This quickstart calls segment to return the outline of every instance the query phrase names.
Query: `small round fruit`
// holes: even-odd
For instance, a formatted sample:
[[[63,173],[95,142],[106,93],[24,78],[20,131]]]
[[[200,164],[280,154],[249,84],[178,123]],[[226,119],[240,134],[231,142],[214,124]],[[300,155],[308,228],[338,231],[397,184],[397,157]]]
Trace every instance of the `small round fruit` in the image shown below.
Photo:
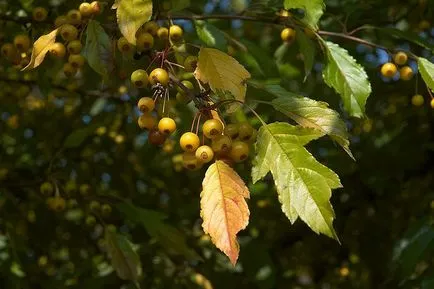
[[[203,124],[202,129],[204,134],[207,138],[212,139],[218,136],[222,135],[223,129],[224,129],[223,125],[221,121],[217,119],[209,119]]]
[[[72,41],[78,38],[78,32],[77,28],[70,24],[64,24],[60,29],[60,34],[62,38],[66,41]]]
[[[82,49],[82,44],[80,40],[74,40],[70,42],[67,47],[69,53],[72,54],[80,54],[80,53]]]
[[[399,65],[403,65],[407,63],[408,57],[406,53],[401,51],[399,52],[398,52],[394,55],[393,59],[395,63],[395,64]]]
[[[183,134],[180,139],[180,145],[183,150],[187,152],[193,152],[198,148],[200,144],[200,140],[197,134],[191,132],[187,132]]]
[[[404,66],[399,70],[400,74],[400,79],[406,81],[410,80],[413,77],[414,73],[411,67],[408,66]]]
[[[80,14],[84,17],[88,17],[92,15],[93,11],[92,10],[91,4],[87,2],[84,2],[79,5],[79,10]]]
[[[48,257],[44,255],[42,257],[41,255],[38,259],[38,266],[42,268],[43,267],[45,267],[48,263]]]
[[[424,99],[422,95],[418,94],[417,94],[412,97],[411,101],[413,105],[418,107],[423,105],[424,103]]]
[[[90,185],[86,184],[82,184],[81,186],[80,184],[79,191],[82,196],[86,196],[89,195],[90,191]]]
[[[296,31],[294,29],[290,28],[286,28],[281,31],[281,38],[283,42],[289,43],[293,42],[296,36]]]
[[[138,51],[144,51],[148,50],[152,48],[154,44],[154,40],[153,36],[149,33],[145,32],[146,33],[142,33],[137,37],[136,46]]]
[[[107,216],[111,214],[112,210],[112,207],[108,204],[103,204],[101,208],[101,213],[102,211],[103,216]]]
[[[68,63],[65,63],[63,67],[63,71],[65,75],[67,78],[71,78],[75,76],[77,73],[78,72],[76,67],[74,67],[71,63],[67,62]]]
[[[87,218],[86,216],[85,223],[86,225],[90,227],[95,225],[96,223],[96,218],[93,216],[88,216]]]
[[[176,123],[173,119],[168,117],[164,117],[159,121],[158,126],[159,131],[163,134],[168,135],[172,134],[176,129]]]
[[[158,146],[163,145],[166,140],[166,138],[165,134],[162,134],[159,130],[153,129],[149,132],[148,138],[149,142],[153,145]]]
[[[25,52],[29,50],[30,46],[30,39],[27,35],[21,34],[14,37],[14,44],[17,49],[22,52]]]
[[[141,88],[145,87],[148,83],[148,75],[146,71],[142,69],[138,69],[131,74],[131,81],[135,87],[140,88]]]
[[[188,72],[194,72],[197,66],[198,58],[195,56],[189,55],[191,56],[186,57],[185,61],[184,62],[185,71]]]
[[[252,137],[254,133],[254,129],[249,123],[245,122],[244,123],[240,123],[238,127],[239,139],[242,141],[249,141]]]
[[[198,160],[203,163],[207,163],[211,161],[214,157],[214,153],[211,147],[207,146],[208,145],[204,145],[202,146],[201,146],[196,150],[195,155]]]
[[[193,83],[187,80],[183,80],[181,83],[183,84],[181,85],[184,85],[187,89],[192,90],[194,89],[194,87]],[[185,94],[185,91],[179,86],[178,85],[177,89],[179,93],[181,93]]]
[[[149,130],[153,129],[156,125],[157,121],[156,118],[149,113],[143,113],[138,119],[138,124],[141,129],[145,129]]]
[[[66,202],[64,198],[60,197],[54,197],[52,203],[51,202],[51,207],[54,211],[58,212],[62,212],[65,208],[66,206]]]
[[[78,68],[84,67],[83,66],[85,62],[85,59],[82,55],[78,54],[71,54],[68,59],[68,61],[73,67]]]
[[[181,40],[183,36],[183,30],[180,26],[176,25],[171,25],[169,29],[169,35],[170,39],[174,42],[177,42]]]
[[[145,24],[143,30],[144,28],[144,32],[145,31],[153,36],[157,35],[157,32],[159,28],[159,25],[154,21],[150,21],[146,23]]]
[[[239,135],[239,129],[237,124],[229,124],[225,126],[223,134],[229,137],[233,140],[235,140]]]
[[[54,190],[54,189],[53,185],[49,182],[44,182],[40,187],[40,192],[45,196],[51,196],[53,194]]]
[[[149,83],[150,81],[151,85],[155,85],[158,83],[159,83],[164,86],[167,86],[169,82],[169,76],[167,71],[161,68],[156,68],[150,73],[149,78]]]
[[[202,164],[196,157],[195,153],[193,152],[184,152],[182,156],[183,160],[182,161],[183,166],[188,169],[191,170],[196,170],[200,168],[201,168]]]
[[[133,51],[133,47],[128,41],[125,37],[120,37],[117,42],[117,47],[120,52],[125,53],[129,53]]]
[[[71,9],[73,10],[68,11],[67,16],[69,23],[74,24],[72,25],[77,25],[81,23],[81,15],[80,11],[76,9]]]
[[[185,93],[177,92],[176,97],[175,96],[176,100],[177,101],[184,104],[188,101],[190,100],[188,96]]]
[[[165,27],[160,27],[157,31],[157,35],[159,39],[163,40],[167,40],[169,37],[169,30]]]
[[[92,11],[93,14],[97,15],[101,13],[101,6],[99,2],[100,1],[94,1],[90,3]]]
[[[430,105],[433,110],[434,108],[434,98],[432,98],[430,102]]]
[[[17,51],[15,46],[11,43],[6,43],[2,45],[1,50],[1,54],[5,57],[9,59],[13,59],[17,55]]]
[[[67,16],[63,15],[61,15],[56,18],[54,23],[56,28],[58,28],[65,24],[69,24],[69,20]]]
[[[232,147],[229,156],[230,154],[231,159],[235,161],[236,162],[241,162],[247,159],[249,154],[249,146],[244,142],[240,141],[236,141],[232,143]]]
[[[49,49],[50,54],[51,54],[58,58],[62,58],[64,57],[66,53],[66,49],[63,43],[57,42],[56,42],[52,44]]]
[[[231,138],[225,135],[221,135],[213,139],[211,146],[213,151],[217,154],[220,155],[224,155],[230,152],[232,146],[232,142]]]
[[[140,111],[144,113],[153,111],[155,107],[155,103],[153,99],[149,97],[142,97],[138,102],[138,107]]]
[[[101,207],[100,203],[97,201],[91,201],[89,204],[89,209],[94,212],[99,211]]]
[[[43,7],[35,7],[32,12],[33,21],[34,20],[38,22],[41,22],[46,20],[48,13],[48,11]]]
[[[381,74],[385,77],[389,78],[393,77],[396,73],[397,72],[397,68],[395,64],[389,62],[384,64],[383,64],[381,68]]]

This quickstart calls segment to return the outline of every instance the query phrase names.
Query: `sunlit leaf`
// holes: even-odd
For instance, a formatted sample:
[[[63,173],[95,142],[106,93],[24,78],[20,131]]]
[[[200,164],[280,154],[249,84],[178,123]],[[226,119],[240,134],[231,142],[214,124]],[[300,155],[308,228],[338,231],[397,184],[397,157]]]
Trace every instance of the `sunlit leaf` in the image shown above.
[[[136,42],[136,33],[139,28],[151,18],[153,9],[152,0],[117,0],[112,7],[112,9],[117,9],[116,13],[118,25],[120,30],[122,34],[130,43],[135,44]]]
[[[339,239],[333,227],[334,212],[330,202],[331,190],[342,186],[338,176],[331,170],[317,161],[303,146],[323,135],[321,131],[308,128],[297,127],[286,123],[275,123],[260,127],[256,144],[256,153],[252,170],[252,178],[254,183],[266,176],[268,172],[272,173],[283,211],[293,224],[298,216],[316,233],[322,233],[334,239]]]
[[[89,65],[95,71],[103,76],[107,76],[113,68],[112,49],[111,43],[109,37],[106,33],[103,28],[98,21],[93,20],[89,20],[86,31],[86,41],[83,50],[82,55],[86,58]]]
[[[246,80],[250,78],[250,74],[237,60],[223,52],[212,48],[201,48],[198,59],[198,64],[195,72],[194,73],[197,79],[204,83],[208,83],[212,91],[216,92],[220,90],[230,92],[236,100],[244,102],[247,87]]]
[[[419,57],[418,60],[418,64],[420,73],[427,86],[434,92],[434,64],[425,58]]]
[[[324,1],[322,0],[285,0],[284,5],[285,9],[289,9],[298,8],[303,9],[305,13],[303,20],[305,22],[312,27],[315,28],[317,27],[317,24],[323,13],[323,11],[325,7]]]
[[[210,235],[213,243],[228,256],[232,264],[236,263],[239,253],[239,245],[236,238],[237,233],[242,230],[247,226],[249,219],[249,210],[245,198],[249,198],[249,192],[243,181],[235,171],[222,161],[218,160],[208,168],[202,184],[203,190],[201,193],[201,216],[203,220],[202,226],[205,232]]]
[[[366,102],[371,92],[371,86],[364,68],[359,64],[356,61],[353,57],[349,55],[347,51],[336,44],[331,42],[324,42],[327,49],[327,64],[323,72],[323,76],[325,83],[329,86],[334,88],[342,97],[345,108],[349,114],[355,117],[361,117],[364,115]]]
[[[126,280],[137,281],[142,271],[141,267],[140,258],[134,250],[131,243],[129,242],[127,238],[122,235],[106,230],[105,237],[106,244],[108,253],[111,259],[112,266],[116,271],[119,278]]]
[[[37,67],[42,63],[52,44],[56,43],[55,42],[58,31],[58,29],[56,29],[51,32],[40,37],[34,42],[32,50],[31,59],[27,66],[22,69],[23,70],[29,70]]]
[[[223,32],[213,25],[208,23],[209,22],[198,20],[194,21],[194,22],[197,34],[199,38],[206,46],[210,47],[214,47],[222,50],[226,49],[227,45],[226,39],[223,33]]]

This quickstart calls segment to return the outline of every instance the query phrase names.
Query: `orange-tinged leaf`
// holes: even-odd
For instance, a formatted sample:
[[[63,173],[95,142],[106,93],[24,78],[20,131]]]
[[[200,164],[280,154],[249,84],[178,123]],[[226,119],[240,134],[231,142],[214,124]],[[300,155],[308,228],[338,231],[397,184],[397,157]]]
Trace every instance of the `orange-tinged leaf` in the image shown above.
[[[245,228],[248,223],[250,213],[245,198],[249,198],[249,193],[248,189],[238,174],[230,167],[225,162],[218,160],[208,168],[202,184],[203,190],[201,193],[201,216],[203,220],[202,226],[205,232],[210,235],[213,243],[228,256],[234,266],[239,256],[239,245],[236,238],[237,233]]]
[[[42,63],[52,44],[56,43],[55,42],[58,31],[58,29],[56,29],[51,32],[47,34],[43,35],[37,39],[33,45],[32,53],[31,55],[31,59],[28,65],[21,70],[25,71],[23,70],[29,70],[37,67]]]

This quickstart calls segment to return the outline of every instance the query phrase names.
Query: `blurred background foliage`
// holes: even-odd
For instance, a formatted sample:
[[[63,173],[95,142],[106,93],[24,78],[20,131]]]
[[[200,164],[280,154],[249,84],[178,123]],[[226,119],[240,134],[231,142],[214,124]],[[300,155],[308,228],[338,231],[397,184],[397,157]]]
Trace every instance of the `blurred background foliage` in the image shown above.
[[[89,69],[83,69],[83,77],[70,80],[58,76],[60,67],[57,60],[49,59],[36,71],[22,73],[2,59],[0,68],[0,288],[133,288],[132,284],[118,279],[105,253],[104,227],[109,226],[136,244],[143,271],[142,288],[416,288],[434,288],[433,250],[434,246],[434,156],[433,113],[426,87],[418,77],[408,82],[383,79],[378,68],[390,58],[387,52],[343,39],[330,38],[344,47],[366,68],[374,89],[367,105],[367,119],[352,119],[345,116],[337,95],[322,82],[323,57],[319,47],[313,72],[305,81],[299,46],[281,45],[279,26],[257,22],[211,20],[207,21],[231,36],[232,41],[223,44],[227,50],[248,67],[256,80],[282,85],[290,91],[328,102],[330,106],[343,114],[351,134],[351,148],[357,161],[351,160],[342,150],[327,139],[315,142],[309,147],[311,152],[341,177],[344,188],[333,192],[332,201],[336,214],[335,227],[342,244],[314,233],[299,220],[293,227],[281,211],[271,179],[251,186],[250,224],[240,235],[241,252],[238,264],[234,268],[203,233],[199,213],[199,196],[204,169],[194,172],[184,171],[175,157],[181,151],[175,143],[161,150],[147,144],[147,135],[136,126],[137,111],[135,105],[138,92],[124,79],[145,60],[135,62],[120,60],[120,67],[110,79],[112,86],[102,86],[99,77]],[[434,46],[433,0],[397,0],[329,0],[319,29],[337,32],[350,31],[366,24],[381,28],[358,31],[357,36],[390,48],[401,48],[434,61],[429,45]],[[79,1],[34,0],[0,1],[0,42],[10,41],[18,33],[27,32],[33,37],[46,30],[49,24],[28,25],[10,20],[16,16],[27,16],[35,6],[47,7],[51,20],[77,6]],[[277,0],[235,0],[215,1],[194,0],[183,14],[218,14],[275,15],[283,4]],[[172,108],[176,113],[180,131],[189,129],[192,119],[191,107],[177,105]],[[53,184],[63,202],[56,199],[56,206],[47,206],[47,197],[41,194],[40,185],[47,181]],[[255,110],[269,122],[287,119],[269,107],[252,103]],[[191,21],[174,21],[185,29],[187,42],[200,44]],[[108,32],[115,19],[109,0],[100,20]],[[247,99],[268,99],[268,95],[256,88],[249,87]],[[250,171],[248,162],[235,168],[249,184]],[[418,107],[411,105],[411,97],[417,92],[425,96],[425,104]],[[167,8],[177,1],[155,1]],[[414,45],[414,38],[427,43],[427,47]],[[389,28],[401,29],[403,35],[390,32]],[[247,117],[258,127],[257,121],[247,112]],[[244,114],[237,114],[231,118],[244,119]],[[119,37],[118,31],[109,36]]]

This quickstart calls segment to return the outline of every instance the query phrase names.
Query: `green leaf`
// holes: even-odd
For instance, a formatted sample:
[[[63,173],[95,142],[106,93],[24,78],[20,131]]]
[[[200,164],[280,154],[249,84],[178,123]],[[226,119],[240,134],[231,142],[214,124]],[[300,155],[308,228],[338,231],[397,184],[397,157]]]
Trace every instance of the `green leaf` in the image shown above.
[[[122,34],[130,43],[135,45],[136,41],[136,33],[139,28],[145,23],[150,20],[152,15],[153,6],[152,0],[116,0],[111,9],[117,9],[116,15],[119,28]]]
[[[270,53],[266,51],[253,42],[246,40],[239,40],[246,46],[247,50],[247,53],[250,53],[256,61],[263,75],[267,77],[268,78],[276,77],[279,75],[279,71],[277,66],[275,60],[270,57]]]
[[[366,102],[371,92],[371,86],[366,73],[363,67],[357,63],[353,57],[349,55],[347,51],[336,44],[331,42],[324,42],[326,45],[328,62],[323,72],[323,78],[327,85],[334,88],[341,96],[343,100],[345,109],[354,117],[361,117],[364,115]]]
[[[333,227],[334,212],[330,202],[331,190],[342,186],[338,176],[331,170],[317,161],[304,147],[309,142],[323,136],[322,132],[313,129],[294,126],[286,123],[273,123],[260,128],[255,146],[256,152],[252,170],[252,178],[254,183],[266,176],[269,171],[272,173],[283,211],[293,224],[298,216],[316,233],[322,233],[337,240],[337,235]]]
[[[170,0],[170,7],[169,11],[173,11],[172,12],[176,11],[180,11],[190,6],[191,5],[190,0]]]
[[[87,138],[91,136],[98,127],[98,124],[93,124],[81,129],[76,130],[69,135],[66,139],[64,143],[64,147],[67,148],[76,148],[80,146]]]
[[[213,47],[217,48],[221,50],[225,50],[227,46],[227,42],[225,37],[222,31],[213,25],[206,22],[207,21],[196,20],[194,22],[197,34],[199,38],[205,45],[209,47]]]
[[[395,28],[385,27],[387,28],[373,27],[372,28],[377,30],[381,33],[388,36],[392,36],[396,38],[401,40],[404,39],[414,43],[415,44],[425,48],[429,50],[433,53],[434,53],[434,45],[433,45],[413,32],[409,32],[403,31]]]
[[[26,276],[26,274],[22,269],[21,265],[19,263],[15,262],[13,262],[10,267],[10,269],[11,273],[20,278],[22,278]]]
[[[434,277],[431,277],[431,278],[423,280],[421,289],[430,289],[434,288]]]
[[[141,267],[140,258],[134,250],[132,245],[127,238],[122,235],[106,230],[105,237],[106,244],[108,253],[111,259],[112,266],[116,270],[117,274],[121,279],[126,280],[137,281],[142,271]]]
[[[425,58],[419,57],[418,60],[418,64],[420,73],[427,86],[434,92],[434,64]]]
[[[314,64],[315,58],[316,49],[315,46],[315,42],[310,39],[301,29],[297,28],[296,27],[297,35],[296,40],[299,47],[299,49],[303,56],[304,67],[305,71],[305,77],[307,78],[310,74]]]
[[[309,98],[296,95],[286,90],[280,86],[271,84],[269,85],[265,85],[263,89],[276,97],[278,97],[271,102],[275,109],[286,115],[303,127],[319,130],[324,135],[328,135],[335,141],[353,158],[354,158],[349,148],[348,132],[344,121],[342,120],[337,112],[329,108],[327,103],[313,100]]]
[[[118,210],[124,214],[129,220],[142,225],[152,237],[157,239],[163,247],[177,254],[180,254],[191,260],[201,260],[201,257],[187,245],[185,236],[176,228],[165,223],[166,216],[156,211],[140,208],[128,203],[124,203],[117,205]]]
[[[284,8],[287,9],[300,8],[304,10],[305,12],[305,16],[303,19],[304,22],[313,28],[317,28],[317,24],[323,13],[323,11],[325,7],[324,1],[322,0],[285,0],[284,3]]]
[[[98,98],[93,104],[89,113],[91,116],[95,116],[102,112],[105,107],[107,103],[107,98]]]
[[[428,253],[434,249],[434,230],[430,224],[426,220],[422,220],[409,229],[401,240],[400,239],[394,248],[392,262],[394,271],[395,270],[399,269],[398,276],[409,276],[414,270],[417,264],[428,257]]]
[[[89,20],[86,31],[86,42],[82,52],[82,55],[86,58],[89,65],[93,70],[105,77],[111,72],[113,68],[112,49],[111,43],[109,37],[106,33],[103,28],[98,21],[93,20]]]

